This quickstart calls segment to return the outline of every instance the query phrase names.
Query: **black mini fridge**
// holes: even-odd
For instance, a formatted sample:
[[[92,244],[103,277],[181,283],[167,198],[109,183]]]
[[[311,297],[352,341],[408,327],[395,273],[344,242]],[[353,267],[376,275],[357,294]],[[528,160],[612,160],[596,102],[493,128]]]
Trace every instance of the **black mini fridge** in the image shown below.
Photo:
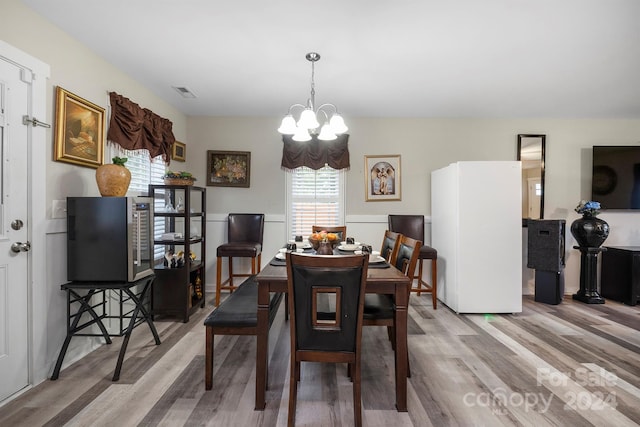
[[[153,208],[152,199],[145,197],[68,197],[67,202],[67,277],[69,281],[107,281],[132,282],[149,275],[153,274],[153,253],[152,238]]]

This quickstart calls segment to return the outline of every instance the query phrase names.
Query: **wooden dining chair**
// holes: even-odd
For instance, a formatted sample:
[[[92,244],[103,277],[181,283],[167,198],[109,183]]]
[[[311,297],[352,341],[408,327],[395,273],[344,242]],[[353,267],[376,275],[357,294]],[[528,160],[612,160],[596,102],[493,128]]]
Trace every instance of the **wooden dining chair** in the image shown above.
[[[398,246],[400,234],[386,229],[380,251],[380,255],[388,262],[390,262],[392,258],[395,259],[399,246]]]
[[[362,426],[361,391],[361,341],[364,297],[368,268],[368,255],[338,256],[315,256],[287,253],[287,276],[288,284],[291,346],[290,383],[288,417],[288,426],[293,426],[295,422],[298,382],[300,378],[300,362],[314,362],[347,363],[353,384],[354,425]],[[335,301],[334,317],[328,318],[320,308],[323,304],[323,298]]]
[[[314,233],[318,232],[325,231],[329,233],[333,233],[338,234],[340,241],[344,241],[347,236],[347,226],[324,226],[312,225],[312,232]]]
[[[363,325],[368,326],[386,326],[392,346],[395,352],[395,304],[392,295],[367,293],[365,297],[363,319]],[[420,249],[422,242],[403,235],[399,235],[394,253],[389,263],[410,278],[415,268],[418,258]],[[408,369],[408,376],[410,376],[410,370]],[[407,291],[407,297],[411,293]]]
[[[431,293],[433,309],[437,309],[437,250],[429,245],[422,244],[418,258],[418,270],[417,275],[414,270],[411,277],[412,281],[417,279],[417,287],[410,290],[420,296],[422,292]],[[418,240],[424,241],[424,215],[388,215],[388,229],[402,234]],[[431,260],[431,285],[423,280],[423,259]]]

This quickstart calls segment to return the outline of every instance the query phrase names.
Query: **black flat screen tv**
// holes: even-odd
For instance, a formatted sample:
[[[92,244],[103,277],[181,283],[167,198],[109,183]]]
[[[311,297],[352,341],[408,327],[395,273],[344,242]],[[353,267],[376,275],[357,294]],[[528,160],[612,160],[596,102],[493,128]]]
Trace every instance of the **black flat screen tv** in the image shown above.
[[[612,209],[621,210],[640,209],[640,146],[593,146],[592,199],[599,202],[603,209]]]

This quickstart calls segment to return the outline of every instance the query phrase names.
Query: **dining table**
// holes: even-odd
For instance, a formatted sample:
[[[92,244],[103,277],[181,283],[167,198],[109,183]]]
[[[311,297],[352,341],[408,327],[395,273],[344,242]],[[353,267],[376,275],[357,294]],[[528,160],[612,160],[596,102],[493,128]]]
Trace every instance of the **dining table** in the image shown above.
[[[365,293],[391,294],[395,301],[395,374],[396,406],[397,412],[407,412],[407,377],[408,371],[407,326],[408,293],[410,278],[386,262],[379,264],[369,263]],[[255,410],[264,410],[266,405],[265,396],[268,383],[269,314],[270,292],[287,292],[287,271],[285,262],[274,258],[255,276],[258,286],[257,319],[256,383],[255,404]],[[352,253],[335,250],[333,256],[348,255]],[[364,351],[362,357],[367,357]]]

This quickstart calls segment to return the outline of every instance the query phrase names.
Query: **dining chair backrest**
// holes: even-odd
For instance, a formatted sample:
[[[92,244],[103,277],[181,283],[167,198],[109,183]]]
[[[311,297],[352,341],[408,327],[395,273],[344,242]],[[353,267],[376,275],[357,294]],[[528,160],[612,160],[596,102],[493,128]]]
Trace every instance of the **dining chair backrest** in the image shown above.
[[[394,266],[404,274],[411,277],[415,269],[422,244],[422,242],[404,235],[401,235],[398,242],[398,247],[394,257],[390,260],[390,264]]]
[[[314,233],[318,232],[325,231],[329,233],[333,233],[338,234],[340,241],[344,241],[347,236],[347,226],[324,226],[312,225],[312,232]]]
[[[292,351],[347,352],[355,352],[360,343],[364,295],[368,266],[368,259],[367,255],[322,257],[287,253],[287,271],[292,344]],[[317,299],[329,296],[335,296],[335,318],[330,321],[318,314],[321,304]]]
[[[390,215],[388,217],[388,228],[393,231],[420,241],[424,241],[425,228],[424,223],[424,215]]]
[[[264,226],[264,214],[240,213],[230,213],[228,216],[228,243],[239,242],[251,242],[263,244]]]
[[[394,258],[399,248],[399,238],[401,234],[386,229],[380,251],[380,255],[388,262],[393,258]]]

